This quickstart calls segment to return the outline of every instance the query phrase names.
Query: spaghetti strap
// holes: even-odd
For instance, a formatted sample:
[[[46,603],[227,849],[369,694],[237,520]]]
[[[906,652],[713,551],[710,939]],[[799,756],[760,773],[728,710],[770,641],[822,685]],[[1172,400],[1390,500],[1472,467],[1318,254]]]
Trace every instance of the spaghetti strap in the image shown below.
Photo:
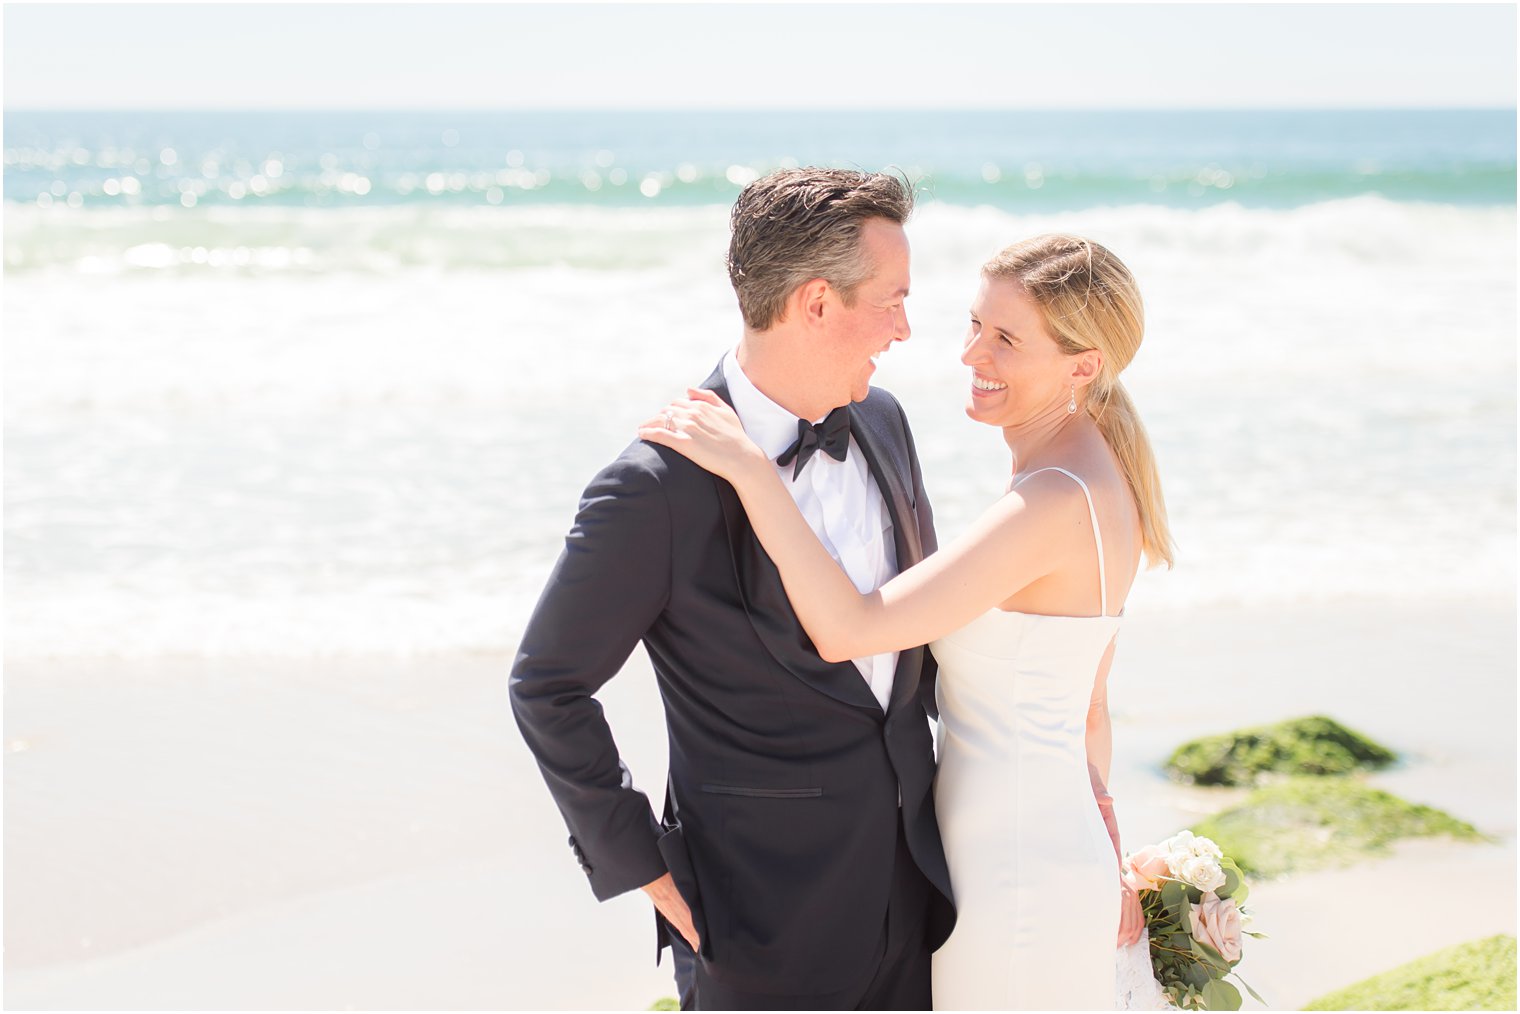
[[[1029,473],[1011,488],[1015,488],[1031,476],[1047,471],[1058,471],[1074,480],[1081,488],[1087,501],[1097,551],[1100,586],[1100,612],[1107,617],[1106,570],[1102,539],[1094,504],[1088,487],[1082,479],[1073,473],[1058,466],[1048,466]]]

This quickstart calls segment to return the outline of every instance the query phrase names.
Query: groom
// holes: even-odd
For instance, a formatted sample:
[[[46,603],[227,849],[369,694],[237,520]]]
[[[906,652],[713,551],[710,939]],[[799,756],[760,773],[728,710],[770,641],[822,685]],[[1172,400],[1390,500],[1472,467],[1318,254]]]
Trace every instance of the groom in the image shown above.
[[[778,572],[755,537],[734,488],[667,448],[637,441],[593,479],[521,644],[509,682],[513,712],[570,830],[569,845],[599,900],[641,887],[655,904],[659,948],[672,946],[683,1009],[929,1009],[929,955],[949,934],[955,916],[931,792],[934,758],[924,709],[935,666],[923,647],[835,664],[820,659],[788,603]],[[912,209],[912,191],[895,176],[803,167],[777,172],[748,185],[733,208],[728,266],[744,320],[743,337],[704,384],[733,406],[750,436],[773,458],[812,528],[861,590],[872,590],[937,547],[907,420],[894,398],[869,386],[876,356],[910,336],[903,303],[909,289],[909,252],[903,226]],[[632,782],[594,695],[643,640],[664,702],[669,740],[669,778],[661,820]]]

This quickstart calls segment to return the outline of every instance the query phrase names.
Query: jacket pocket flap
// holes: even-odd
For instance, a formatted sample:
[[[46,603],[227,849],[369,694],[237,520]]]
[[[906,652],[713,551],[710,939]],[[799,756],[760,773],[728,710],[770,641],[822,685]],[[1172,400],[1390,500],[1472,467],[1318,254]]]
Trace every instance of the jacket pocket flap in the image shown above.
[[[823,796],[823,789],[819,787],[789,788],[761,788],[705,783],[700,786],[702,792],[717,794],[764,798],[807,798]]]

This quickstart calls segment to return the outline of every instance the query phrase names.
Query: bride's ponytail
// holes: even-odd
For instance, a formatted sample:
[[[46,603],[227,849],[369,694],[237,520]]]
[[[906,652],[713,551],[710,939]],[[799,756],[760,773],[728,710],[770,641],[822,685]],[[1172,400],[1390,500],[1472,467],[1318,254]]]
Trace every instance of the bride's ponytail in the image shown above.
[[[1103,353],[1103,369],[1083,394],[1086,409],[1115,454],[1133,494],[1141,524],[1143,549],[1150,565],[1173,564],[1173,547],[1157,466],[1151,444],[1134,406],[1118,377],[1139,349],[1144,329],[1143,306],[1137,284],[1127,268],[1109,250],[1089,240],[1063,235],[1042,235],[1008,247],[983,267],[986,277],[1011,279],[1019,283],[1041,308],[1051,335],[1068,355],[1096,348]]]
[[[1117,458],[1134,496],[1142,528],[1142,546],[1151,566],[1164,562],[1170,567],[1173,563],[1173,546],[1155,457],[1146,431],[1123,384],[1116,379],[1109,389],[1102,405],[1095,404],[1096,399],[1090,399],[1088,409]]]

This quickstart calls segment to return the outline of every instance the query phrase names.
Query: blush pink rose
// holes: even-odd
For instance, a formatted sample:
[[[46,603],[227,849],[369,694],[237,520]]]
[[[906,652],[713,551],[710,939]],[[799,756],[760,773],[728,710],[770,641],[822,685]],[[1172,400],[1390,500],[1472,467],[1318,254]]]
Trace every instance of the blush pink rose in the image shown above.
[[[1172,875],[1168,863],[1168,852],[1159,845],[1150,845],[1129,857],[1127,863],[1135,878],[1137,890],[1157,890],[1160,886],[1161,879]]]
[[[1213,947],[1227,962],[1234,963],[1241,958],[1241,917],[1234,899],[1220,899],[1211,892],[1204,894],[1200,903],[1192,906],[1190,916],[1194,938]]]

